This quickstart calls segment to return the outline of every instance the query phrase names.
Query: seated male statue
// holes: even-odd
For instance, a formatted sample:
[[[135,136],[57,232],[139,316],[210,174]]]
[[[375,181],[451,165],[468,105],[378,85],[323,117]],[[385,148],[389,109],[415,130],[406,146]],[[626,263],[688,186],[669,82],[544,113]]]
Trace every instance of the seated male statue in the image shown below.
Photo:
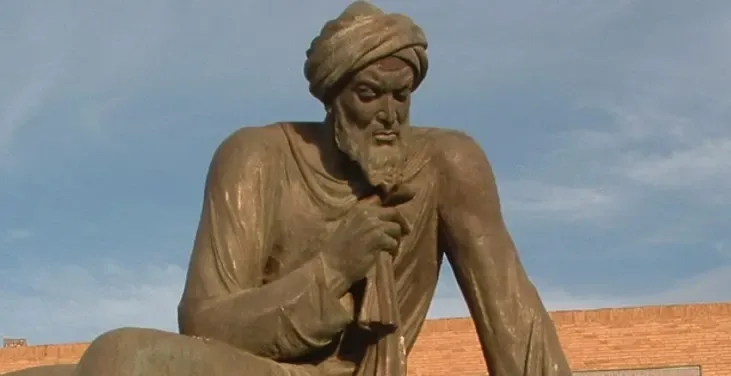
[[[304,70],[311,92],[326,108],[325,122],[286,122],[240,129],[227,138],[214,154],[207,179],[202,213],[179,311],[179,334],[140,328],[122,328],[103,334],[92,343],[72,374],[79,376],[185,375],[406,376],[406,359],[425,320],[444,255],[448,259],[473,318],[490,376],[570,376],[570,371],[553,324],[532,283],[528,279],[503,220],[491,165],[477,143],[462,132],[409,125],[410,98],[427,74],[426,40],[422,31],[408,16],[385,13],[369,3],[352,2],[339,17],[327,23],[308,49]]]

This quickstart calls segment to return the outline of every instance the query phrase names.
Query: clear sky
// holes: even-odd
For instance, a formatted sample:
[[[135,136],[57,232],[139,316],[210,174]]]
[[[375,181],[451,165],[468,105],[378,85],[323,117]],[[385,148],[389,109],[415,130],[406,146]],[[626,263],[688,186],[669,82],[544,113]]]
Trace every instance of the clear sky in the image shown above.
[[[89,340],[104,330],[126,325],[176,330],[176,309],[200,209],[205,172],[217,143],[238,127],[287,120],[320,120],[323,107],[309,95],[302,71],[305,51],[325,21],[338,15],[349,1],[240,0],[34,1],[1,1],[0,7],[0,335],[24,337],[35,343]],[[387,11],[403,11],[423,26],[429,40],[430,72],[414,98],[413,123],[463,129],[479,141],[494,165],[507,222],[528,271],[550,309],[564,309],[731,300],[731,47],[731,2],[725,0],[499,1],[375,1]],[[445,267],[431,317],[464,316],[467,312],[449,268]]]

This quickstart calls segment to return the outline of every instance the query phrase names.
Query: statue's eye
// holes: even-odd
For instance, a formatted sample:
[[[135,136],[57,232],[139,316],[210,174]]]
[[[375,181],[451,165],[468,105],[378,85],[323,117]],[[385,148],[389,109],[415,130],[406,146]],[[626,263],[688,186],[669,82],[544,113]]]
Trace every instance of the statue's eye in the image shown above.
[[[355,90],[360,100],[365,101],[369,101],[374,99],[378,97],[378,93],[371,87],[366,85],[359,85]]]
[[[397,100],[402,102],[407,100],[410,94],[410,89],[408,88],[403,88],[405,89],[398,90],[394,92],[394,98]]]

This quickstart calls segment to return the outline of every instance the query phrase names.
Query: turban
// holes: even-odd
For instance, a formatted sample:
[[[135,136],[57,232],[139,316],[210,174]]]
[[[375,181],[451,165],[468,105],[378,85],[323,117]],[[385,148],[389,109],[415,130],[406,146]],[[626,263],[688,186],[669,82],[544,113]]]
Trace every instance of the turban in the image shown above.
[[[346,8],[340,16],[326,23],[319,35],[312,42],[306,54],[307,58],[304,67],[305,76],[309,83],[309,89],[313,96],[324,102],[332,89],[346,76],[380,59],[390,56],[398,57],[409,63],[414,69],[415,76],[413,90],[417,88],[426,75],[428,64],[426,53],[427,43],[423,31],[407,16],[395,13],[387,14],[368,2],[356,1]]]

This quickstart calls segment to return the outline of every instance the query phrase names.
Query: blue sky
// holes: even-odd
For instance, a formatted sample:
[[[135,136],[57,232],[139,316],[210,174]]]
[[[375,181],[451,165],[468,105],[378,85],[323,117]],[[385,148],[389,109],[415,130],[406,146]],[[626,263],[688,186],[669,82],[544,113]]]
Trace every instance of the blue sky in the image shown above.
[[[33,343],[84,341],[107,329],[126,325],[176,329],[175,311],[198,218],[206,169],[216,145],[237,127],[286,120],[321,120],[322,108],[309,94],[302,70],[305,50],[324,22],[338,14],[349,1],[223,1],[143,0],[85,2],[68,0],[52,2],[4,1],[0,7],[0,310],[0,335],[26,337]],[[404,11],[424,27],[429,39],[430,73],[414,98],[413,123],[464,129],[480,142],[494,165],[507,222],[528,271],[550,309],[564,309],[731,300],[731,90],[731,1],[686,2],[681,0],[611,1],[374,1],[388,11]],[[449,268],[444,269],[431,317],[466,316],[466,310]]]

